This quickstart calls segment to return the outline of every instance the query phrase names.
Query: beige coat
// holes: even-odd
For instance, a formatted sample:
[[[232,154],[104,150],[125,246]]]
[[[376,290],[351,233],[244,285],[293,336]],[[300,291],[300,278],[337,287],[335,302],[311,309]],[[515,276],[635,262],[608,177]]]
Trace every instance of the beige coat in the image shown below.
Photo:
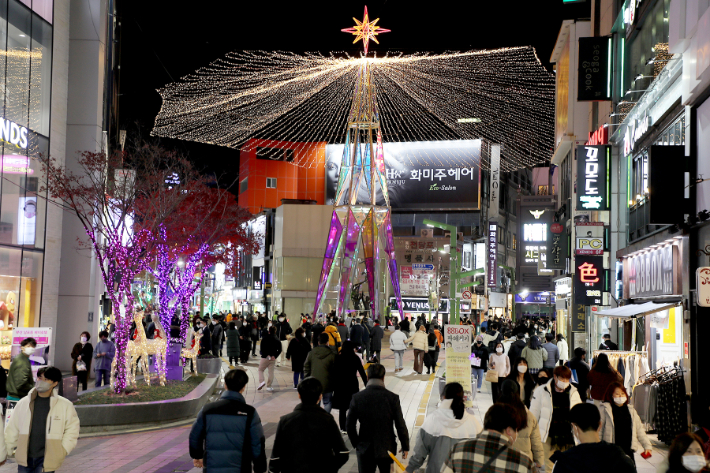
[[[44,471],[55,471],[60,467],[65,458],[77,445],[80,427],[80,422],[73,404],[54,390],[50,399],[50,408],[46,424],[44,467]],[[38,394],[34,387],[28,394],[17,403],[5,431],[5,441],[8,453],[15,451],[15,459],[19,465],[27,466],[27,454],[34,402]]]
[[[533,414],[526,408],[528,422],[526,427],[522,430],[518,431],[518,435],[516,440],[512,446],[513,450],[517,450],[531,458],[536,464],[543,465],[544,463],[544,451],[537,420]]]
[[[632,421],[632,430],[631,449],[635,452],[642,452],[646,450],[651,450],[652,446],[647,436],[639,415],[631,405],[628,406]],[[599,406],[601,417],[601,440],[613,444],[615,443],[614,432],[614,425],[612,407],[610,403],[605,402]]]
[[[428,337],[427,332],[417,331],[413,336],[406,340],[406,344],[412,342],[413,348],[419,350],[428,351]]]

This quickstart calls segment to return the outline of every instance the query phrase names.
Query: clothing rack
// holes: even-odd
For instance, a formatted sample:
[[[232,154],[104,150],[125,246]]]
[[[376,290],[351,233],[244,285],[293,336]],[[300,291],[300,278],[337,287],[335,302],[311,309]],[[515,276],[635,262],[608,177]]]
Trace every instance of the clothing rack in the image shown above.
[[[648,352],[644,350],[642,351],[631,351],[609,350],[593,350],[593,356],[595,357],[599,354],[603,353],[607,354],[624,355],[638,355],[647,356]]]

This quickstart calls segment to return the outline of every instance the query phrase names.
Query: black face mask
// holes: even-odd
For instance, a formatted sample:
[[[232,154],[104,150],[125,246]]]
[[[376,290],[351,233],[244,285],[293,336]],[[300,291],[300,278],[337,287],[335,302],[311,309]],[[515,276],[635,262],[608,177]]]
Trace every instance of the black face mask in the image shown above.
[[[541,385],[546,384],[549,380],[549,378],[543,377],[539,377],[537,381],[539,385]]]

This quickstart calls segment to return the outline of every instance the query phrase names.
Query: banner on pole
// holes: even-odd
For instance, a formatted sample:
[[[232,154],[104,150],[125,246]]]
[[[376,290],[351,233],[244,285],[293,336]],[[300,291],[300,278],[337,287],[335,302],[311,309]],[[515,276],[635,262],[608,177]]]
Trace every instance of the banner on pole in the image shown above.
[[[495,219],[499,216],[500,172],[500,145],[493,144],[495,145],[491,145],[490,176],[490,196],[489,219]]]
[[[445,325],[444,333],[446,369],[446,384],[455,382],[459,383],[463,386],[465,403],[467,407],[471,407],[474,396],[472,391],[471,374],[471,363],[470,359],[471,353],[472,335],[471,326],[467,325]]]

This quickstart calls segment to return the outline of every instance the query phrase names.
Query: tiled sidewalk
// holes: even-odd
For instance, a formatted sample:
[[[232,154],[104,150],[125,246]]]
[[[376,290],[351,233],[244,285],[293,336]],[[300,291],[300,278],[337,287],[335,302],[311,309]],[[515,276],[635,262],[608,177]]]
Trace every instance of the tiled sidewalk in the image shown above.
[[[201,473],[201,469],[193,468],[188,452],[188,437],[190,425],[147,432],[80,439],[77,447],[67,458],[59,472],[74,472],[97,468],[104,473],[176,473],[180,472]],[[405,353],[405,369],[402,374],[394,375],[394,358],[385,341],[382,353],[382,364],[387,368],[388,374],[385,379],[387,388],[399,394],[413,449],[416,435],[428,409],[435,409],[438,401],[438,387],[435,376],[416,375],[411,368],[413,363],[413,353],[411,349]],[[266,438],[267,458],[273,445],[277,423],[281,416],[292,411],[298,401],[297,393],[293,388],[290,364],[277,368],[273,392],[257,391],[258,379],[258,359],[253,359],[244,368],[249,373],[250,379],[245,396],[248,403],[256,407],[263,422]],[[653,455],[648,461],[636,454],[636,461],[639,473],[655,473],[657,464],[667,456],[667,447],[653,439],[654,447]],[[476,395],[474,409],[482,424],[485,413],[492,403],[489,383],[484,383],[481,392]],[[355,455],[351,454],[349,462],[339,471],[350,473],[358,472]],[[10,461],[0,468],[0,472],[17,472],[17,465]],[[229,366],[224,362],[223,369],[228,370]],[[337,420],[337,409],[332,412]],[[442,365],[444,357],[442,352],[440,358]]]

